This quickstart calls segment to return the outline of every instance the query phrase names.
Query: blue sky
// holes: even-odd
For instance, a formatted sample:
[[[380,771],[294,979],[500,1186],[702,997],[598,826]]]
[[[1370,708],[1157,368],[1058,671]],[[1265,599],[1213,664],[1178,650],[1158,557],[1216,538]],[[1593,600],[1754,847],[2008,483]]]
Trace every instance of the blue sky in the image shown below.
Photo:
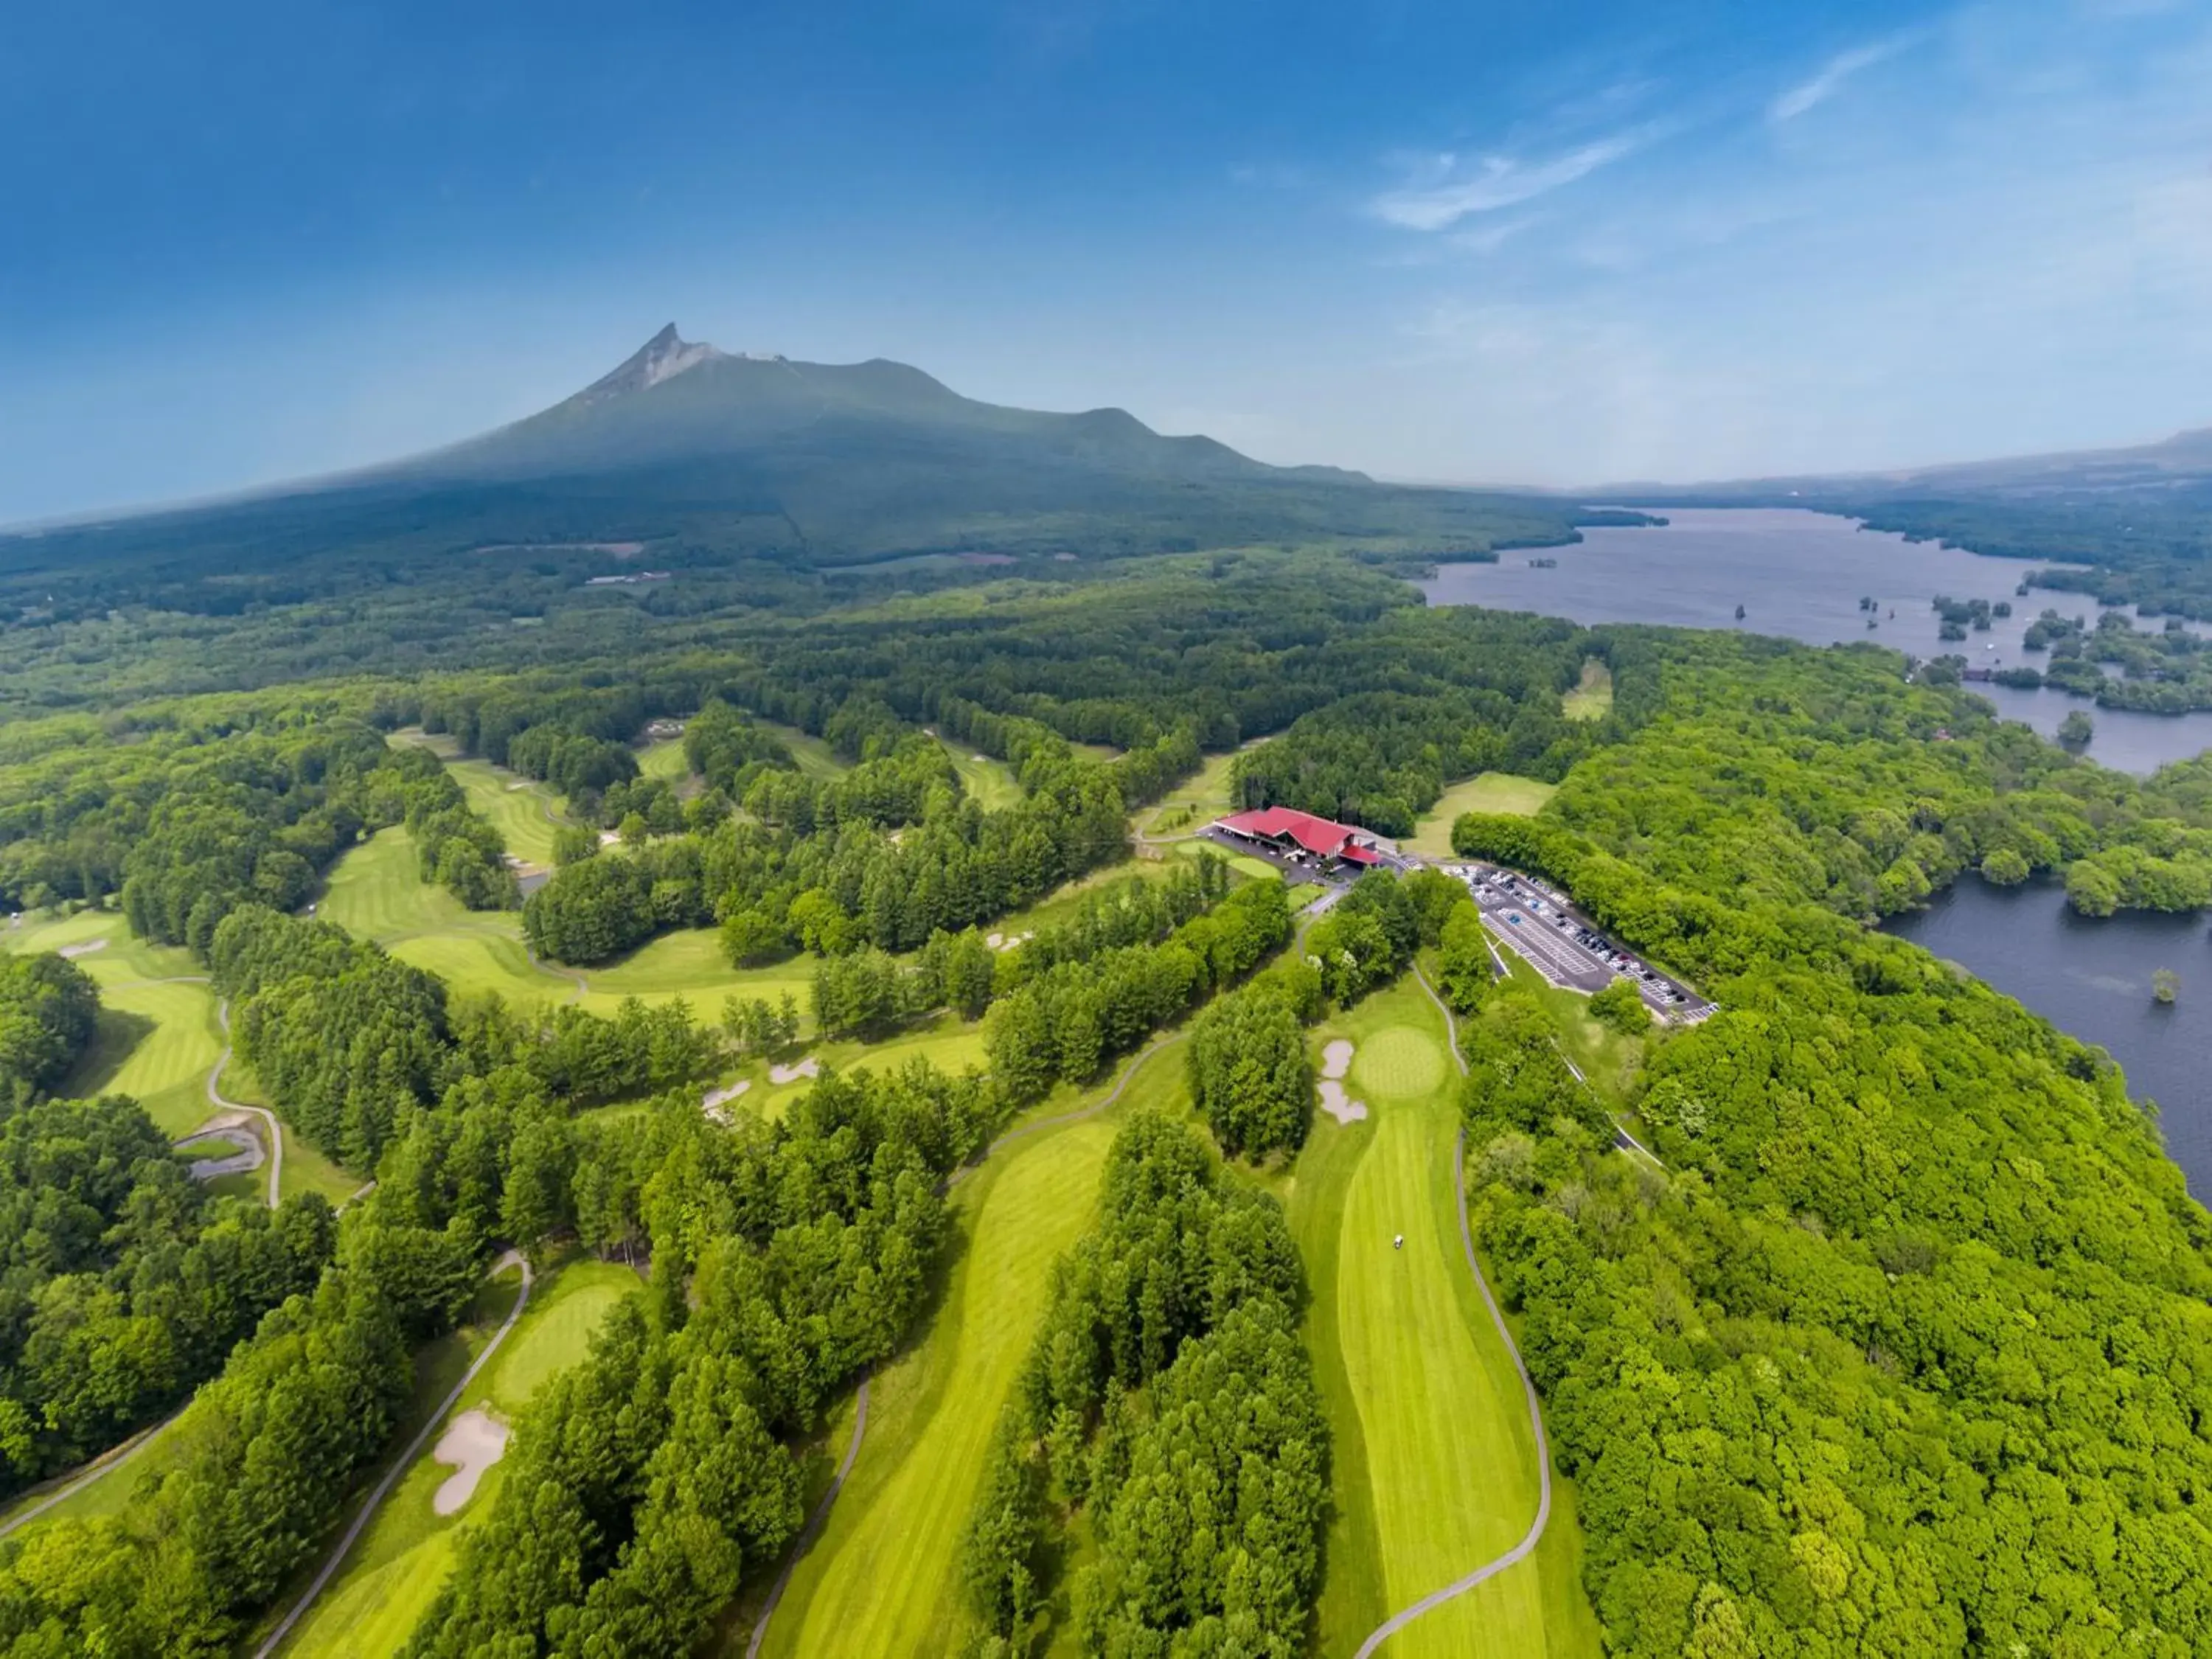
[[[80,0],[11,16],[0,62],[0,521],[185,495],[355,465],[457,438],[555,401],[674,319],[688,337],[828,361],[897,356],[977,397],[1055,409],[1119,404],[1165,430],[1205,430],[1273,461],[1328,460],[1401,477],[1565,483],[1881,466],[2154,438],[2212,415],[2212,5],[2081,0],[1945,9],[1877,3],[1206,3],[1064,0],[894,5],[323,4]]]

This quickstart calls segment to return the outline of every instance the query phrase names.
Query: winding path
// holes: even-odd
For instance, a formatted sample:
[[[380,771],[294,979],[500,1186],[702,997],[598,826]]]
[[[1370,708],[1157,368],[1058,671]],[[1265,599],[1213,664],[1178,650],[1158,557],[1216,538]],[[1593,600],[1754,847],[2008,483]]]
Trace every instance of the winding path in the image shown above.
[[[283,1150],[282,1129],[274,1114],[266,1109],[228,1099],[222,1094],[219,1085],[222,1073],[232,1056],[228,998],[218,1003],[217,1018],[226,1042],[209,1075],[205,1089],[208,1100],[219,1109],[252,1114],[260,1118],[265,1126],[270,1150],[267,1205],[272,1209],[279,1206]]]
[[[830,1485],[793,1544],[768,1595],[746,1648],[745,1659],[757,1659],[773,1616],[799,1563],[826,1523],[830,1510],[857,1460],[867,1423],[870,1379],[864,1376],[856,1395],[856,1419],[846,1452]]]
[[[520,1266],[522,1278],[519,1297],[495,1334],[386,1473],[300,1599],[255,1651],[255,1659],[267,1659],[284,1641],[331,1581],[398,1480],[414,1464],[426,1443],[511,1332],[528,1304],[532,1284],[532,1270],[526,1258],[511,1249],[493,1263],[492,1276],[509,1265]]]
[[[1540,1472],[1540,1503],[1528,1530],[1511,1549],[1387,1618],[1361,1644],[1353,1659],[1368,1659],[1388,1638],[1424,1614],[1459,1596],[1528,1557],[1538,1546],[1549,1520],[1553,1495],[1552,1470],[1539,1396],[1474,1251],[1467,1210],[1464,1181],[1464,1128],[1455,1139],[1454,1171],[1460,1226],[1466,1260],[1500,1339],[1511,1358],[1523,1388]],[[1416,964],[1415,977],[1444,1018],[1452,1060],[1463,1076],[1468,1066],[1458,1048],[1455,1018]]]
[[[852,1437],[834,1480],[787,1554],[754,1626],[744,1659],[757,1659],[774,1614],[800,1560],[826,1523],[830,1512],[859,1455],[866,1425],[870,1378],[863,1376],[857,1396],[857,1413]],[[1110,1091],[1088,1106],[1013,1128],[992,1141],[976,1158],[953,1173],[945,1184],[948,1190],[994,1153],[1013,1143],[1045,1130],[1066,1127],[1094,1117],[1118,1102],[1138,1072],[1152,1056],[1182,1039],[1180,1032],[1160,1035],[1133,1057]]]
[[[88,1486],[127,1465],[177,1420],[185,1408],[181,1407],[168,1417],[143,1430],[119,1446],[111,1449],[70,1474],[36,1504],[0,1523],[0,1540],[10,1534]]]

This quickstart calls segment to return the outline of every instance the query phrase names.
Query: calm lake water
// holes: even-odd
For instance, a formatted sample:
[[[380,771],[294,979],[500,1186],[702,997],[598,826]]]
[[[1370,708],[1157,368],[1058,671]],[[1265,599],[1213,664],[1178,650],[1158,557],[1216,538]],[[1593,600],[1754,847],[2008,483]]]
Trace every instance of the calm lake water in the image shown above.
[[[2039,665],[2046,655],[2022,649],[2025,629],[2045,607],[2095,622],[2098,607],[2087,596],[2034,590],[2023,598],[2014,592],[2032,567],[1860,528],[1853,520],[1793,509],[1664,509],[1666,527],[1590,527],[1580,545],[1501,555],[1498,564],[1449,564],[1422,586],[1431,605],[1470,605],[1565,617],[1581,623],[1635,622],[1704,629],[1738,628],[1820,645],[1867,640],[1923,658],[1955,651],[1977,665]],[[2212,710],[2174,718],[2102,708],[2055,690],[2019,690],[1979,684],[1971,690],[2048,737],[2071,709],[2089,712],[2096,729],[2087,753],[2104,765],[2141,775],[2212,747]],[[1931,601],[1937,594],[2011,603],[2014,614],[1961,643],[1942,642]],[[1880,602],[1874,630],[1857,605],[1863,595]],[[1531,568],[1529,557],[1556,557],[1556,568]]]
[[[2212,1194],[2212,938],[2203,917],[2124,914],[2108,920],[2087,919],[2074,914],[2056,883],[2001,890],[1967,874],[1924,912],[1892,920],[1886,929],[1954,961],[2075,1036],[2107,1049],[2125,1070],[2131,1096],[2157,1102],[2168,1149],[2200,1200]],[[2152,999],[2150,977],[2157,968],[2171,968],[2182,981],[2176,1004],[2161,1007]]]

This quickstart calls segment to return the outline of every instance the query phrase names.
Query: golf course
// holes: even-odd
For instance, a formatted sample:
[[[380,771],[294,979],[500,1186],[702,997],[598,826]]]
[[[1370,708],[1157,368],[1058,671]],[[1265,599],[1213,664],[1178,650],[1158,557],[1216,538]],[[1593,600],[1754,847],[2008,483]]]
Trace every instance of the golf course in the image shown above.
[[[1539,1505],[1539,1454],[1514,1362],[1496,1333],[1462,1253],[1455,1177],[1459,1078],[1449,1060],[1442,1012],[1411,975],[1321,1025],[1314,1042],[1353,1043],[1346,1089],[1369,1113],[1348,1125],[1318,1118],[1289,1182],[1288,1212],[1310,1277],[1307,1336],[1331,1424],[1336,1504],[1326,1550],[1320,1651],[1350,1655],[1385,1618],[1510,1550],[1526,1533]],[[1468,1655],[1596,1655],[1597,1627],[1577,1582],[1581,1539],[1556,1485],[1550,1520],[1534,1557],[1409,1624],[1381,1648],[1391,1659]]]
[[[497,1461],[483,1469],[466,1498],[442,1514],[441,1493],[456,1474],[446,1441],[434,1432],[430,1443],[398,1479],[342,1565],[280,1651],[305,1659],[383,1659],[399,1651],[448,1575],[465,1531],[489,1510],[501,1477]],[[490,1361],[469,1386],[440,1426],[471,1417],[507,1428],[550,1376],[584,1357],[592,1335],[612,1306],[640,1289],[643,1281],[629,1267],[580,1255],[540,1275],[526,1309]],[[447,1388],[459,1368],[443,1367]]]
[[[1063,1091],[1033,1113],[1034,1133],[1019,1126],[957,1190],[957,1239],[944,1293],[926,1333],[872,1382],[867,1437],[822,1533],[794,1571],[761,1648],[763,1655],[884,1658],[945,1652],[963,1618],[956,1573],[957,1554],[991,1434],[1045,1304],[1054,1262],[1091,1223],[1094,1194],[1119,1121],[1139,1106],[1182,1111],[1188,1105],[1178,1044],[1147,1051],[1085,1098]],[[1110,1109],[1073,1121],[1057,1121],[1120,1091]]]

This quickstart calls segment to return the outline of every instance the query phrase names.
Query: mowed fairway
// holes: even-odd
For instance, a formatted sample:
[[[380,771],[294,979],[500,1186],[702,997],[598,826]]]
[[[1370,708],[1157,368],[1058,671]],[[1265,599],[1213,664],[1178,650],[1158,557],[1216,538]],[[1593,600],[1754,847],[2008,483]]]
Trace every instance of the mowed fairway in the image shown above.
[[[434,1460],[434,1442],[399,1480],[334,1579],[283,1651],[318,1659],[383,1659],[399,1651],[452,1571],[463,1535],[489,1513],[498,1490],[503,1465],[495,1464],[483,1474],[475,1492],[457,1514],[441,1517],[434,1512],[433,1495],[454,1469]],[[498,1354],[455,1407],[456,1413],[482,1406],[509,1423],[550,1376],[585,1357],[592,1336],[613,1306],[641,1287],[636,1273],[618,1265],[580,1257],[538,1282],[529,1306]]]
[[[1322,1651],[1348,1654],[1387,1616],[1507,1551],[1526,1533],[1540,1500],[1537,1455],[1517,1375],[1482,1305],[1462,1255],[1453,1178],[1459,1079],[1448,1057],[1442,1016],[1410,977],[1322,1027],[1316,1043],[1343,1036],[1357,1044],[1346,1088],[1370,1110],[1367,1121],[1347,1127],[1318,1117],[1298,1164],[1290,1214],[1313,1281],[1308,1337],[1332,1425],[1335,1495],[1321,1610]],[[1596,1654],[1596,1630],[1589,1609],[1548,1598],[1540,1561],[1512,1567],[1481,1591],[1432,1611],[1391,1638],[1382,1651],[1390,1659],[1423,1656]],[[1571,1510],[1556,1503],[1551,1525],[1572,1595],[1578,1549]]]
[[[990,1437],[1044,1307],[1053,1263],[1091,1224],[1098,1182],[1120,1118],[1139,1103],[1176,1106],[1186,1103],[1180,1046],[1170,1046],[1147,1059],[1113,1112],[1038,1133],[993,1155],[958,1191],[959,1254],[927,1336],[873,1382],[867,1438],[823,1532],[797,1570],[769,1630],[764,1652],[814,1658],[890,1659],[950,1651],[961,1620],[956,1559]],[[731,1650],[741,1652],[747,1632],[740,1632]]]
[[[1437,857],[1451,857],[1450,830],[1455,818],[1466,812],[1534,815],[1556,793],[1557,785],[1506,773],[1485,773],[1448,788],[1431,810],[1419,819],[1414,833],[1401,843],[1406,849]]]
[[[491,991],[515,1003],[564,1000],[576,994],[575,975],[540,968],[530,961],[516,912],[471,912],[441,886],[419,880],[414,842],[405,828],[394,826],[345,854],[331,870],[317,915],[385,946],[401,960],[441,975],[459,991]]]

